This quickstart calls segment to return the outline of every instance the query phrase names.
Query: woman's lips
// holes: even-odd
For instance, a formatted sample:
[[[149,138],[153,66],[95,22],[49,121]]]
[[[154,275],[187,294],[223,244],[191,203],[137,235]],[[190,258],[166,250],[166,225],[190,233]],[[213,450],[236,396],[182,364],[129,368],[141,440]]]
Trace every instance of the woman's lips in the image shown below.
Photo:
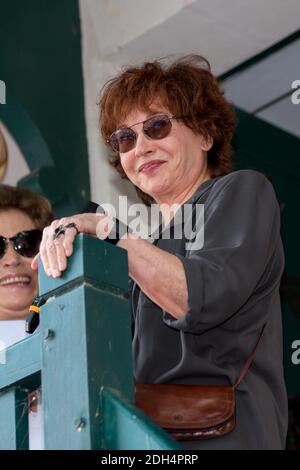
[[[148,163],[144,164],[140,167],[139,172],[148,174],[154,171],[155,170],[164,163],[165,163],[165,161],[161,161],[157,160],[156,161],[152,161]]]
[[[12,289],[13,288],[28,288],[31,284],[31,277],[27,275],[23,274],[18,274],[20,275],[11,275],[3,277],[0,281],[0,287],[8,288]]]

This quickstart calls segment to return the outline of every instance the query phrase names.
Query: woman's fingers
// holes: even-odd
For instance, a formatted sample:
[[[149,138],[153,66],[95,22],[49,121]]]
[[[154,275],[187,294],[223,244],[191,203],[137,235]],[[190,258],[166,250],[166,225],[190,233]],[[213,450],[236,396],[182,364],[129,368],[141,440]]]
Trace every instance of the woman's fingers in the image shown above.
[[[53,221],[52,224],[44,229],[42,241],[40,245],[40,250],[39,255],[43,264],[44,269],[48,276],[59,277],[63,271],[67,268],[67,258],[72,254],[74,241],[77,233],[81,232],[96,236],[96,229],[99,219],[104,215],[87,213],[74,216]],[[33,269],[37,269],[38,263],[38,255],[32,262]]]
[[[66,228],[65,234],[63,242],[64,249],[67,257],[71,256],[71,255],[73,252],[73,246],[75,238],[78,232],[78,228],[77,230],[76,228],[71,226],[71,227]]]
[[[47,227],[43,230],[43,235],[39,250],[39,254],[45,271],[48,276],[52,275],[51,274],[50,262],[48,257],[47,244],[49,238],[53,231],[52,225]]]
[[[36,271],[37,269],[38,271],[38,261],[40,254],[38,253],[33,259],[31,263],[31,268]]]
[[[59,276],[61,272],[65,270],[67,266],[66,254],[64,246],[64,234],[63,234],[58,237],[58,238],[54,240],[54,245],[56,249],[56,255],[55,259],[57,262],[52,264],[52,268],[55,272],[54,278],[55,277]]]
[[[50,267],[51,275],[54,277],[59,277],[62,271],[66,269],[67,263],[66,259],[66,255],[64,247],[64,239],[66,230],[65,227],[70,221],[68,218],[64,218],[57,221],[54,221],[51,225],[52,233],[49,232],[48,234],[46,246],[47,255]]]
[[[56,229],[61,225],[60,220],[52,221],[52,224],[44,229],[43,234],[42,240],[40,246],[40,252],[39,252],[43,266],[45,271],[48,276],[58,277],[60,274],[58,258],[64,258],[59,247],[55,246],[60,242],[59,238],[63,236],[60,234],[56,240],[52,239]]]
[[[61,272],[65,270],[67,266],[67,257],[70,256],[73,250],[73,244],[75,236],[79,231],[75,222],[74,218],[63,218],[58,220],[53,221],[52,224],[44,229],[42,241],[40,247],[40,255],[44,268],[44,269],[48,276],[57,277],[61,276]],[[37,260],[33,260],[33,267],[37,266]],[[67,227],[66,226],[71,224],[71,226]]]

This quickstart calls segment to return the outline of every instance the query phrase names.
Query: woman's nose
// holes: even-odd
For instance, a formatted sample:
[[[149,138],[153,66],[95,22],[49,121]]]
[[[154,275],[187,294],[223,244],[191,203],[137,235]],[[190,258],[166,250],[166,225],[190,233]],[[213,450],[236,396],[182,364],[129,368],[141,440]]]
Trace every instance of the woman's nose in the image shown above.
[[[1,261],[5,266],[16,266],[20,264],[20,256],[14,249],[11,242],[9,242],[7,248],[7,249]]]
[[[135,153],[136,157],[139,157],[144,155],[153,151],[154,143],[154,141],[146,136],[143,131],[142,131],[137,134],[135,149]]]

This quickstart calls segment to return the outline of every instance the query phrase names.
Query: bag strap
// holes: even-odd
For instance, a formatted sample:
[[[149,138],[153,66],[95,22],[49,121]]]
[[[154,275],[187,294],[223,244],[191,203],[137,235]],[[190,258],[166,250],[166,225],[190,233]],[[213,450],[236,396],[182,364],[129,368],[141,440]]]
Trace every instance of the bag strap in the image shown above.
[[[252,364],[256,352],[262,336],[265,328],[266,327],[266,323],[265,323],[262,328],[258,338],[255,345],[248,358],[233,388],[237,388],[245,376]]]

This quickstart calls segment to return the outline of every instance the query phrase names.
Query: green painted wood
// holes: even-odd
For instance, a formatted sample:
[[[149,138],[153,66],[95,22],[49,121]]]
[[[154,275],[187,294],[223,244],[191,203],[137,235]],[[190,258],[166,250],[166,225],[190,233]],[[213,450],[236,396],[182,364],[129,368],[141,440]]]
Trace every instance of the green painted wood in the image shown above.
[[[247,164],[249,167],[263,170],[265,165],[268,165],[274,169],[284,173],[284,177],[288,176],[294,181],[299,182],[300,174],[300,164],[297,156],[300,150],[300,139],[255,116],[240,109],[236,109],[238,120],[238,124],[235,136],[235,150],[234,159],[236,168],[245,168]]]
[[[5,125],[16,141],[21,150],[30,169],[30,173],[18,181],[18,186],[26,187],[48,198],[52,205],[57,217],[64,216],[72,214],[82,207],[75,204],[71,196],[66,190],[64,182],[61,178],[61,174],[57,168],[50,152],[50,150],[40,131],[27,112],[7,90],[7,100],[6,104],[0,106],[0,119]]]
[[[76,241],[75,250],[64,279],[51,279],[40,272],[42,292],[51,291],[51,297],[42,308],[41,319],[42,351],[42,377],[44,412],[44,429],[46,449],[101,449],[102,422],[103,418],[99,404],[100,390],[104,385],[115,388],[129,401],[133,402],[133,379],[131,345],[131,318],[129,302],[123,295],[128,286],[127,265],[127,253],[123,250],[93,238],[80,235]],[[78,283],[69,283],[76,278]]]
[[[13,345],[6,349],[6,354],[5,363],[0,363],[0,390],[14,384],[19,383],[33,390],[40,385],[41,353],[40,336],[38,332],[37,333]]]
[[[57,205],[66,201],[68,197],[65,192],[63,184],[56,168],[52,166],[44,166],[34,170],[29,174],[22,178],[18,182],[18,186],[25,187],[29,188],[37,193],[47,197],[53,206]]]
[[[131,315],[129,301],[125,294],[128,284],[126,251],[87,236],[79,236],[75,244],[74,258],[79,265],[70,263],[64,280],[47,278],[40,265],[40,275],[47,300],[41,311],[41,323],[39,332],[7,349],[6,362],[0,366],[0,421],[6,424],[0,430],[3,448],[28,448],[27,392],[36,388],[40,384],[39,377],[42,370],[42,387],[44,410],[45,449],[87,450],[91,449],[112,448],[175,449],[180,448],[166,434],[134,407],[134,389],[131,344]],[[110,389],[109,394],[101,398],[101,390]]]
[[[37,193],[47,198],[51,204],[56,218],[60,218],[77,213],[76,207],[65,190],[64,184],[56,167],[52,166],[44,166],[40,168],[37,168],[22,178],[17,182],[17,186],[28,188]]]
[[[128,400],[133,398],[133,384],[131,356],[131,322],[128,302],[123,298],[90,286],[82,285],[76,289],[61,295],[45,305],[41,314],[43,342],[42,376],[45,430],[45,444],[47,449],[100,449],[102,413],[99,407],[99,395],[101,386],[107,385],[117,388]]]
[[[28,406],[27,391],[13,387],[1,392],[0,393],[0,450],[27,450],[29,447],[28,414]]]
[[[43,307],[41,317],[43,343],[42,364],[42,387],[44,410],[44,437],[46,449],[66,449],[70,450],[91,448],[89,405],[88,380],[87,367],[88,363],[86,345],[85,332],[84,289],[82,286],[54,299]],[[84,420],[84,424],[80,427],[80,419]]]
[[[23,154],[30,169],[31,170],[44,166],[50,166],[54,164],[49,148],[40,131],[28,113],[24,108],[15,98],[10,92],[10,83],[6,82],[6,104],[0,106],[0,120],[3,122],[17,142]]]
[[[128,284],[127,251],[108,243],[86,235],[81,234],[76,237],[73,254],[68,260],[68,268],[61,277],[56,279],[47,277],[40,263],[40,273],[39,282],[41,295],[48,293],[63,286],[69,283],[80,282],[88,282],[96,284],[106,290],[109,289],[118,293],[123,292],[125,295],[128,290]]]
[[[70,0],[28,0],[24,3],[17,0],[11,0],[7,2],[1,1],[0,14],[0,61],[1,66],[0,79],[6,82],[6,87],[27,112],[46,142],[58,174],[63,176],[65,188],[71,202],[74,211],[78,212],[90,198],[88,158],[84,106],[80,22],[78,1]],[[26,159],[32,171],[45,165],[43,149],[39,144],[29,156],[25,151]],[[27,143],[32,146],[37,142],[33,133],[27,133]],[[19,136],[22,131],[22,126],[18,124],[18,132],[13,134],[19,144]],[[14,125],[18,118],[15,114],[10,122]]]
[[[299,187],[300,183],[300,139],[248,113],[238,110],[238,116],[239,122],[235,138],[235,169],[249,168],[260,171],[266,175],[274,186],[281,209],[281,231],[285,256],[285,269],[280,288],[281,294],[283,319],[284,363],[285,379],[289,395],[300,394],[300,384],[298,366],[292,363],[291,356],[293,352],[291,344],[300,337],[300,261],[299,238],[300,224],[298,215],[300,211]]]
[[[138,408],[127,402],[117,393],[111,389],[105,388],[101,391],[101,400],[104,418],[104,425],[103,448],[111,450],[179,450],[183,448],[165,432],[144,415]]]

